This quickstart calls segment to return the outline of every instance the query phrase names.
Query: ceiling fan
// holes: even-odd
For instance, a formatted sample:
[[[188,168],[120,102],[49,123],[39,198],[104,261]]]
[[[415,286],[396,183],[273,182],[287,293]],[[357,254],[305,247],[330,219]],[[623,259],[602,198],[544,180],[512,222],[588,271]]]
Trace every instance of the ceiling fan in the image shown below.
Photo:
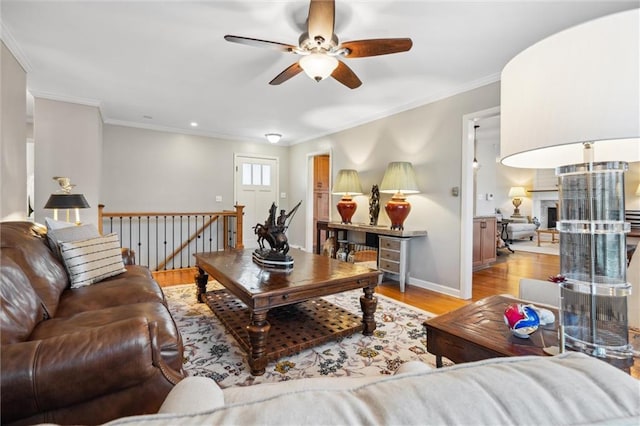
[[[272,80],[268,84],[279,85],[303,71],[316,81],[320,81],[330,76],[351,89],[359,87],[362,83],[353,71],[338,58],[348,59],[383,55],[402,52],[410,50],[412,46],[412,39],[406,38],[370,39],[339,43],[338,38],[334,32],[335,14],[335,0],[311,0],[307,22],[307,31],[301,34],[299,38],[298,46],[271,41],[231,35],[225,35],[225,40],[250,46],[271,48],[287,53],[291,53],[302,56],[300,60],[287,68]]]

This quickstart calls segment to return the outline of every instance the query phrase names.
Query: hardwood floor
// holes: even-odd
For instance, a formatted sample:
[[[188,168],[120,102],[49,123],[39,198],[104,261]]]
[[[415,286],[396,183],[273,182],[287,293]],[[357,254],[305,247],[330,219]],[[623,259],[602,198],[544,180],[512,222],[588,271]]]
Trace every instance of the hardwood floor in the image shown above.
[[[377,292],[402,302],[439,315],[458,308],[467,304],[495,294],[509,294],[517,296],[518,292],[518,283],[521,278],[532,278],[545,280],[550,276],[559,273],[559,256],[521,252],[510,254],[502,254],[496,263],[487,268],[477,271],[473,273],[473,283],[472,300],[463,300],[407,284],[405,294],[399,291],[398,283],[393,281],[387,281],[378,286]],[[161,286],[167,286],[194,282],[195,268],[182,270],[153,272],[154,276]]]
[[[404,294],[399,291],[398,284],[392,281],[385,282],[377,288],[377,292],[384,295],[430,312],[440,315],[491,295],[504,294],[518,295],[518,287],[520,278],[530,278],[546,280],[550,275],[556,275],[559,271],[559,256],[521,252],[517,252],[509,255],[504,254],[498,257],[499,261],[487,268],[474,272],[472,278],[472,299],[464,300],[409,285]]]

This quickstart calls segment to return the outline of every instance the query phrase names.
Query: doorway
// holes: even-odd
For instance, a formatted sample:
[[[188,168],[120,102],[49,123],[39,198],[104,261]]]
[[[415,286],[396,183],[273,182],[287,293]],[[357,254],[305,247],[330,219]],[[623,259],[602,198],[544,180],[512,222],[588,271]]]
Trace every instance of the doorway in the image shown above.
[[[236,203],[244,206],[243,231],[245,248],[257,248],[257,239],[249,237],[254,234],[253,227],[258,223],[264,223],[272,203],[277,203],[278,185],[279,178],[278,159],[274,157],[260,157],[245,155],[236,155],[234,159],[235,172],[234,181]]]
[[[329,213],[331,196],[330,191],[330,156],[327,154],[313,156],[313,230],[317,230],[317,221],[329,221]],[[318,248],[323,246],[325,239],[325,234],[320,235],[320,240],[318,240],[318,233],[313,231],[313,248],[314,252],[319,252]]]
[[[462,118],[461,159],[461,210],[460,233],[461,237],[460,252],[460,298],[469,300],[472,296],[473,229],[474,205],[475,200],[474,185],[474,169],[473,165],[474,153],[474,142],[475,126],[477,121],[500,115],[500,107],[495,107],[484,110],[464,115]]]
[[[310,207],[306,209],[306,221],[305,250],[315,252],[316,247],[321,246],[324,242],[324,235],[320,235],[320,242],[317,238],[317,221],[331,221],[331,151],[320,151],[307,154],[307,178],[306,185],[307,191],[306,204]]]

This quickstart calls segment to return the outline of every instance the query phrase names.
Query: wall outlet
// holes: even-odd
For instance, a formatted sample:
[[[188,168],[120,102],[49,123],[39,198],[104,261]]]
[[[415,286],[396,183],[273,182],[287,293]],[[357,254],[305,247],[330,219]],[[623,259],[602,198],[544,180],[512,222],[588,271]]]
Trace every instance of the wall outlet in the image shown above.
[[[280,198],[285,199],[287,198],[287,196],[286,192],[281,192],[280,197]]]
[[[215,195],[215,201],[218,202],[222,202],[222,197],[221,195],[217,195],[216,197]]]

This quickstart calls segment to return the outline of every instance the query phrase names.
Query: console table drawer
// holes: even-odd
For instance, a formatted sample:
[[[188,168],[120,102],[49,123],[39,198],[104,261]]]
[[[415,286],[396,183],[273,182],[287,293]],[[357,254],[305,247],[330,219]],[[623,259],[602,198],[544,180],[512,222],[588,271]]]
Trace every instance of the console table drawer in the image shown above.
[[[399,263],[381,259],[380,262],[379,268],[383,271],[390,272],[398,274],[400,273],[400,265]]]
[[[383,260],[390,260],[396,262],[400,262],[401,258],[400,253],[399,251],[391,251],[383,249],[380,249],[380,259]]]
[[[399,240],[380,237],[379,242],[380,248],[383,248],[391,250],[395,250],[399,251],[401,247],[401,243]]]

